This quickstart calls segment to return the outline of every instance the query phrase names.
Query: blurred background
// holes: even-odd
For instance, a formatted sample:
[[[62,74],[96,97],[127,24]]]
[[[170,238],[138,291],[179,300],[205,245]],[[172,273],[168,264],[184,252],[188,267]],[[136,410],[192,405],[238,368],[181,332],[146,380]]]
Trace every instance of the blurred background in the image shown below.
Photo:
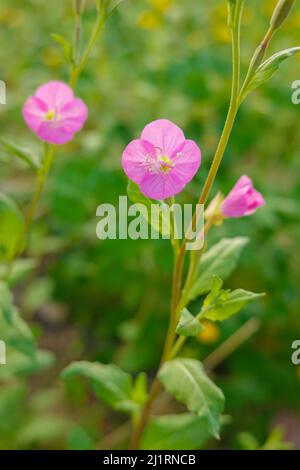
[[[228,29],[226,1],[168,0],[124,0],[107,25],[78,84],[77,94],[88,103],[90,115],[84,130],[74,141],[59,150],[31,236],[25,262],[21,266],[15,298],[23,317],[31,326],[41,348],[52,352],[41,370],[32,370],[21,357],[9,356],[8,364],[0,367],[0,449],[64,449],[123,448],[127,430],[124,416],[110,411],[97,401],[84,382],[65,385],[59,377],[61,369],[72,360],[85,359],[116,363],[133,374],[143,370],[151,377],[155,373],[168,320],[172,253],[168,241],[101,241],[96,238],[96,207],[103,202],[117,203],[119,195],[125,195],[127,182],[120,165],[121,152],[128,141],[137,137],[147,122],[162,117],[170,119],[184,129],[186,136],[199,142],[203,157],[200,171],[181,197],[181,201],[196,201],[213,156],[227,111],[231,74],[230,38]],[[220,441],[207,442],[206,448],[300,447],[300,367],[291,363],[291,342],[300,338],[299,259],[300,138],[299,127],[300,106],[291,103],[292,82],[300,78],[300,60],[300,55],[285,64],[271,81],[248,98],[239,112],[234,131],[213,191],[228,192],[241,174],[248,174],[265,197],[267,205],[250,218],[231,220],[211,232],[210,244],[224,236],[249,236],[250,242],[243,253],[240,265],[226,285],[266,293],[266,297],[221,325],[208,325],[205,335],[188,342],[186,352],[195,357],[204,358],[251,317],[260,318],[260,330],[214,370],[214,381],[223,388],[226,397],[225,420]],[[51,38],[53,32],[71,39],[73,32],[72,1],[2,0],[0,8],[0,38],[1,48],[0,77],[7,85],[7,104],[0,107],[1,136],[40,154],[42,146],[22,121],[21,109],[25,100],[39,85],[52,79],[68,80],[68,70],[61,50]],[[248,0],[246,4],[242,32],[242,72],[246,72],[249,57],[267,29],[268,21],[276,1]],[[0,191],[12,196],[24,209],[32,193],[33,174],[31,169],[0,150]],[[298,4],[272,43],[269,53],[299,44],[300,8]],[[87,0],[84,17],[84,37],[85,41],[95,19],[95,1]]]

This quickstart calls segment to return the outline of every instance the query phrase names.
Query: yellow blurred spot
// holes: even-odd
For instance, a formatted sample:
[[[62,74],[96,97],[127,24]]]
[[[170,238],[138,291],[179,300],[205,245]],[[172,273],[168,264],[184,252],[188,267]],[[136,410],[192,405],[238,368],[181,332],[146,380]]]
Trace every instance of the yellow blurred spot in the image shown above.
[[[202,324],[205,328],[197,337],[199,341],[205,344],[211,344],[216,342],[220,337],[220,330],[216,325],[215,323],[208,321],[203,321]]]
[[[148,30],[159,28],[162,24],[160,15],[157,12],[148,10],[150,11],[145,11],[141,13],[138,17],[137,22],[137,26],[143,29],[150,29]]]
[[[7,25],[11,28],[13,28],[21,26],[25,21],[25,17],[21,11],[21,10],[17,9],[13,7],[5,7],[7,8],[2,8],[0,11],[0,24]]]
[[[231,41],[231,37],[229,29],[227,26],[222,26],[218,25],[220,26],[214,28],[214,34],[216,41],[223,43],[230,43]]]
[[[59,67],[63,64],[63,59],[60,52],[57,48],[53,47],[49,47],[44,50],[43,57],[43,63],[49,67],[53,67],[54,68]]]
[[[250,24],[254,19],[255,12],[254,9],[246,5],[244,8],[243,13],[243,24]]]
[[[300,365],[296,367],[296,376],[299,381],[300,379]]]
[[[231,41],[231,37],[230,30],[227,23],[228,19],[228,15],[227,4],[224,2],[216,7],[213,13],[213,22],[212,20],[213,27],[213,31],[216,41],[224,43],[227,43]]]
[[[150,4],[155,8],[160,11],[163,12],[167,11],[171,6],[172,4],[172,0],[149,0]]]
[[[299,28],[300,26],[300,12],[295,12],[292,16],[291,14],[290,20],[292,28],[293,27]]]
[[[272,14],[277,3],[277,0],[269,0],[268,2],[264,2],[263,9],[263,10],[266,15],[266,16],[270,18]]]
[[[196,50],[200,49],[200,48],[205,42],[205,37],[202,31],[196,31],[198,30],[191,32],[187,37],[187,43],[190,48]]]

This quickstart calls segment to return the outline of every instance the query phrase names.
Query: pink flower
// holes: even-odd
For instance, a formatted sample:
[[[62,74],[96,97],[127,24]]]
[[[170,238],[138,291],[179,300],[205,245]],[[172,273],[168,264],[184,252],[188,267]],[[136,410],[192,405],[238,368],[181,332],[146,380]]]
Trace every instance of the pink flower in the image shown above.
[[[156,200],[165,199],[179,193],[194,176],[200,166],[201,158],[201,151],[193,140],[186,140],[182,130],[169,120],[161,119],[148,124],[144,129],[140,139],[134,140],[128,144],[122,155],[122,166],[128,178],[138,185],[142,193],[146,196]]]
[[[83,126],[87,118],[88,112],[87,106],[81,99],[75,98],[72,89],[64,83],[59,81],[51,81],[37,88],[35,95],[28,98],[23,107],[23,116],[26,123],[30,129],[34,132],[44,141],[54,144],[64,144],[73,139],[75,133],[79,131]]]
[[[265,205],[265,201],[263,197],[259,192],[254,189],[252,181],[248,176],[244,175],[239,178],[239,179],[231,191],[223,201],[221,207],[221,211],[224,217],[230,217],[232,218],[246,216],[251,214],[255,212],[258,207]]]

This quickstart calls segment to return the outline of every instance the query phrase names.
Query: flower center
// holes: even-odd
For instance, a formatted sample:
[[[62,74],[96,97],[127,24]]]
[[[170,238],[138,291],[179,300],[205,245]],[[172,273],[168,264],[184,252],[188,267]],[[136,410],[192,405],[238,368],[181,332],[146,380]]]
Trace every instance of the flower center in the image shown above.
[[[50,122],[55,122],[59,121],[60,117],[56,109],[50,109],[44,116],[45,120],[49,121]]]
[[[161,155],[158,151],[156,155],[150,155],[152,154],[147,155],[145,160],[141,165],[150,173],[167,173],[174,167],[174,163],[169,157],[165,155]]]
[[[160,166],[160,170],[165,173],[168,173],[174,166],[174,165],[168,156],[160,156],[159,158]]]

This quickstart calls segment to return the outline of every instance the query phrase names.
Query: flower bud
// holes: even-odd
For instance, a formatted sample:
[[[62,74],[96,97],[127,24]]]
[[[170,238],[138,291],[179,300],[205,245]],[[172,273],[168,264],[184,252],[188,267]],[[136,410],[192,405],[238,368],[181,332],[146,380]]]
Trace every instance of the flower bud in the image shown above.
[[[276,6],[272,16],[270,22],[271,27],[275,30],[280,28],[283,23],[286,19],[294,3],[294,0],[279,0],[278,4]]]
[[[265,205],[265,201],[262,195],[257,191],[255,189],[251,180],[248,176],[244,175],[238,181],[231,191],[223,201],[221,205],[221,212],[224,217],[231,218],[241,217],[253,214],[258,207]]]
[[[224,217],[221,212],[221,206],[224,198],[222,194],[219,191],[217,194],[210,203],[205,211],[205,220],[211,224],[211,225],[215,225],[219,226],[223,224]]]

